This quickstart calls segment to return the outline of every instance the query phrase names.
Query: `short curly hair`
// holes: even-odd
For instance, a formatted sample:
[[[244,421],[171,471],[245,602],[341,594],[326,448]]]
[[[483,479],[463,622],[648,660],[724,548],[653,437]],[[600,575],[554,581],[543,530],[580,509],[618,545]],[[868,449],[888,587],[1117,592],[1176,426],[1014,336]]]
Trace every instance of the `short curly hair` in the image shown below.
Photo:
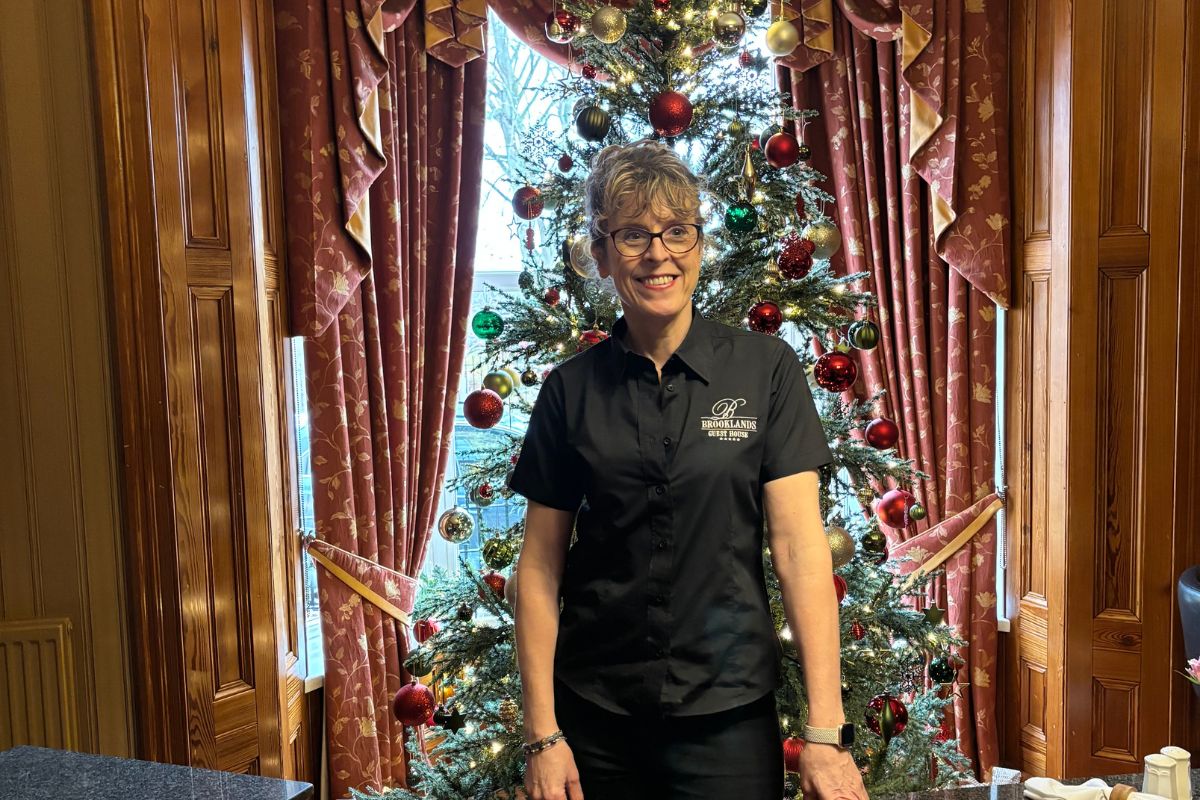
[[[671,148],[651,139],[630,144],[605,147],[594,158],[584,187],[585,207],[589,239],[593,242],[607,238],[609,221],[620,212],[635,218],[655,207],[667,208],[694,218],[699,224],[700,194],[704,184]]]

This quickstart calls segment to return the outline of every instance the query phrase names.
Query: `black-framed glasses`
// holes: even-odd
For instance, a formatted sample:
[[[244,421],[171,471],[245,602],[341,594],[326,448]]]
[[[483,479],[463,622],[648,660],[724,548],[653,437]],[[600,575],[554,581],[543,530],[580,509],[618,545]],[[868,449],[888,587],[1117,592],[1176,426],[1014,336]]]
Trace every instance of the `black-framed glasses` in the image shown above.
[[[667,250],[675,254],[683,254],[689,252],[696,247],[702,235],[702,226],[694,223],[674,223],[656,234],[639,227],[624,227],[608,234],[619,254],[629,257],[639,256],[647,251],[655,238],[660,239]]]

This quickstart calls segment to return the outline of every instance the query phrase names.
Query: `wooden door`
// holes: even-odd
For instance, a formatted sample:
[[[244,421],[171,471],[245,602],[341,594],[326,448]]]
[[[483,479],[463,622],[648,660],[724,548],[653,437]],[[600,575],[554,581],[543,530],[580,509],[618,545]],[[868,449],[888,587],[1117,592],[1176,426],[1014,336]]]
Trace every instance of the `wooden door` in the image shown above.
[[[294,777],[302,680],[298,677],[294,625],[296,547],[289,521],[285,405],[281,402],[283,317],[278,156],[273,106],[274,67],[270,3],[247,0],[107,0],[96,4],[94,25],[104,144],[109,163],[108,194],[129,541],[140,755],[225,770]]]

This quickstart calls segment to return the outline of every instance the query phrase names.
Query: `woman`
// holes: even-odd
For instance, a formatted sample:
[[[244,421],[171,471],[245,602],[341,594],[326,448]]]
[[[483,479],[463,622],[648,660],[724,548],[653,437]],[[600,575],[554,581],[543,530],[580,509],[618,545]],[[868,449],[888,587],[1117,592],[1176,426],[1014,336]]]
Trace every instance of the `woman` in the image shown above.
[[[654,142],[607,148],[596,156],[584,191],[593,251],[601,278],[612,278],[624,312],[608,339],[553,369],[541,389],[509,487],[529,500],[514,604],[527,745],[526,792],[533,800],[635,798],[778,800],[782,795],[783,763],[774,689],[779,685],[779,645],[771,619],[762,568],[763,519],[788,618],[802,656],[810,709],[801,774],[806,795],[824,800],[865,797],[859,772],[848,752],[840,692],[838,614],[818,497],[817,468],[831,458],[804,374],[792,349],[778,338],[728,327],[702,317],[692,304],[703,249],[698,180],[669,148]]]

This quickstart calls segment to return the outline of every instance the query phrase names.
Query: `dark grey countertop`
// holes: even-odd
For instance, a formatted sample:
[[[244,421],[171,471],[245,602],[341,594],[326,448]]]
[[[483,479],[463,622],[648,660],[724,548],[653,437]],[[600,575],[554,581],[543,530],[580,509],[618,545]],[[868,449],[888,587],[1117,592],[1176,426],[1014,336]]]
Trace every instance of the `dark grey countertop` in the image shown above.
[[[922,792],[895,796],[895,800],[906,798],[910,800],[1023,800],[1023,784],[1015,784],[987,785],[939,791]],[[1110,787],[1120,782],[1140,789],[1143,775],[1139,773],[1134,775],[1100,776]],[[1200,769],[1193,769],[1191,772],[1192,798],[1200,798]],[[1086,779],[1062,781],[1063,783],[1074,784],[1083,783]]]
[[[17,747],[0,754],[0,800],[59,800],[63,798],[85,798],[89,800],[312,800],[313,792],[312,784],[143,761],[32,747]]]

